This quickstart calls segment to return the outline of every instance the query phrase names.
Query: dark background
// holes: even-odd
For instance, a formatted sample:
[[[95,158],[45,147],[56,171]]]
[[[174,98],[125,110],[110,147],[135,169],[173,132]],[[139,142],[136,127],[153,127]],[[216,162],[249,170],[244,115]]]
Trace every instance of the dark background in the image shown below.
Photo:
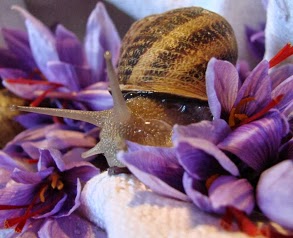
[[[58,23],[62,23],[65,27],[72,31],[81,39],[83,39],[85,30],[86,23],[87,19],[91,12],[97,4],[98,0],[37,0],[24,0],[24,1],[29,12],[45,23],[49,26],[53,26]],[[120,35],[123,36],[129,28],[134,21],[133,19],[110,4],[104,1],[100,1],[105,4],[106,8],[116,27]]]

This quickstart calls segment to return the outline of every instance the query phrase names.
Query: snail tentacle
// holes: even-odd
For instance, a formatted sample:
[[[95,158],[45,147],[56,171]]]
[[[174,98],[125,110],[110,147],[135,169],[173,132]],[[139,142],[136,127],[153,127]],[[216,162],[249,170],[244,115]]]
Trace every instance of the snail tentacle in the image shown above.
[[[17,110],[26,112],[30,112],[35,113],[47,115],[60,117],[74,119],[74,120],[78,120],[90,123],[99,127],[102,127],[105,121],[108,117],[108,110],[96,112],[94,111],[86,111],[67,109],[45,108],[47,107],[34,107],[22,106],[12,105],[10,108],[13,110]]]
[[[114,103],[114,105],[113,110],[117,117],[117,118],[120,122],[124,122],[129,120],[130,118],[130,113],[129,109],[126,104],[125,100],[121,91],[119,85],[118,79],[113,66],[111,59],[112,57],[110,52],[106,51],[104,55],[105,61],[106,59],[106,64],[108,77]]]

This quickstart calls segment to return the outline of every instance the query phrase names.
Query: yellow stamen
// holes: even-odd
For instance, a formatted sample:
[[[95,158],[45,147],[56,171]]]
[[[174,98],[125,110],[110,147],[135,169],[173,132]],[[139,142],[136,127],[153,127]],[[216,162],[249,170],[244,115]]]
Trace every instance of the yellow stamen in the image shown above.
[[[240,113],[241,108],[251,101],[255,100],[254,97],[248,97],[240,100],[240,102],[236,105],[237,106],[232,108],[229,115],[228,122],[231,128],[232,127],[233,127],[240,122],[241,122],[249,117],[246,114],[242,113]]]
[[[219,174],[215,174],[211,176],[207,179],[205,184],[207,189],[209,189],[212,184],[220,175]]]
[[[43,187],[42,187],[39,193],[40,200],[41,202],[45,202],[45,193],[47,190],[49,186],[47,185]]]
[[[64,183],[60,180],[58,180],[57,184],[57,188],[58,190],[62,190],[64,186]]]

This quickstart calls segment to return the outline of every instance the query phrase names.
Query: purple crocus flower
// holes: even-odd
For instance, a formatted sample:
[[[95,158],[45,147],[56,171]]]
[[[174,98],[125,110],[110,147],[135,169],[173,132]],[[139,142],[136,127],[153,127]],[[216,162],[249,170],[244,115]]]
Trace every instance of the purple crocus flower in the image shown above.
[[[98,169],[89,163],[82,160],[80,155],[85,150],[79,149],[75,149],[63,155],[58,150],[50,149],[40,149],[40,155],[36,172],[22,170],[17,168],[13,170],[10,180],[5,187],[1,189],[0,202],[0,223],[3,228],[7,228],[14,227],[16,231],[20,232],[28,227],[28,223],[33,223],[35,220],[49,218],[58,218],[71,215],[79,207],[80,203],[79,199],[81,190],[81,183],[87,181],[94,176],[99,173]],[[72,220],[68,218],[68,223]]]
[[[60,124],[54,124],[52,125],[41,125],[24,131],[19,134],[3,148],[4,152],[15,158],[23,159],[27,159],[33,162],[34,159],[36,163],[39,157],[39,148],[52,148],[60,150],[66,152],[74,148],[90,148],[96,144],[96,139],[91,136],[87,135],[80,131],[73,130],[68,126]]]
[[[254,206],[253,186],[245,179],[238,178],[240,174],[238,169],[232,160],[217,147],[217,144],[225,138],[231,131],[226,122],[222,120],[215,120],[211,122],[205,121],[187,126],[175,126],[173,140],[177,156],[179,162],[185,170],[183,181],[184,188],[186,193],[199,208],[206,211],[223,214],[228,206],[232,206],[249,214],[252,210]]]
[[[28,78],[27,74],[7,68],[1,68],[0,73],[4,84],[7,88],[21,97],[31,99],[35,98],[39,96],[60,99],[67,102],[67,107],[71,108],[87,110],[103,110],[112,107],[112,99],[107,89],[104,58],[103,57],[105,50],[111,50],[113,57],[113,63],[117,63],[120,45],[120,38],[102,3],[98,3],[88,19],[84,47],[74,34],[61,25],[57,25],[55,35],[42,23],[31,15],[25,10],[17,6],[13,7],[24,16],[28,34],[24,39],[28,38],[29,46],[26,44],[22,44],[18,31],[6,31],[6,38],[10,46],[20,41],[20,49],[14,54],[31,56],[43,76],[47,79],[49,83],[42,81],[32,82],[32,80],[18,80],[21,78]]]
[[[251,71],[243,83],[240,78],[237,70],[230,62],[218,60],[213,58],[209,61],[206,73],[206,79],[208,100],[211,111],[215,119],[220,118],[226,120],[231,127],[236,127],[262,117],[267,111],[273,107],[275,107],[282,111],[293,101],[293,95],[289,92],[292,87],[292,78],[290,77],[285,80],[273,89],[272,88],[272,81],[270,78],[268,71],[270,66],[268,61],[264,60],[257,65],[254,70]]]

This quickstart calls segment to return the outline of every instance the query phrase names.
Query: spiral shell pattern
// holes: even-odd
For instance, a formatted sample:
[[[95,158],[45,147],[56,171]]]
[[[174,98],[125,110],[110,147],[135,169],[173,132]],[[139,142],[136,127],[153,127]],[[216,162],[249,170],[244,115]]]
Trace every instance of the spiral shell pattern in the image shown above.
[[[237,45],[233,31],[230,25],[224,18],[217,14],[201,8],[195,7],[191,7],[173,10],[162,14],[154,15],[144,18],[134,23],[124,37],[121,51],[121,55],[118,67],[118,74],[121,91],[148,91],[171,94],[180,96],[206,100],[205,75],[207,64],[211,57],[228,61],[235,63],[237,59]]]

